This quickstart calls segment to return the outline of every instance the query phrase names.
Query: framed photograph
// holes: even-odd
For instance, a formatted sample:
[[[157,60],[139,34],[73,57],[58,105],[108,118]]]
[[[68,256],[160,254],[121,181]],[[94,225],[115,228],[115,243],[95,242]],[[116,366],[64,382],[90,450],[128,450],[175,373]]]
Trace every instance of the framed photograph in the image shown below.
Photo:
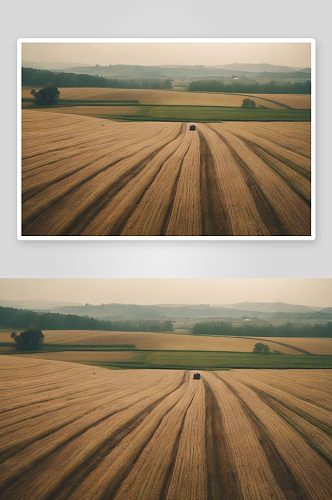
[[[314,240],[315,233],[315,39],[19,39],[17,60],[18,206],[17,235],[19,239],[71,239],[246,240]]]
[[[1,472],[0,477],[1,499],[140,500],[326,500],[331,498],[331,461],[332,279],[47,279],[0,279],[0,292]]]

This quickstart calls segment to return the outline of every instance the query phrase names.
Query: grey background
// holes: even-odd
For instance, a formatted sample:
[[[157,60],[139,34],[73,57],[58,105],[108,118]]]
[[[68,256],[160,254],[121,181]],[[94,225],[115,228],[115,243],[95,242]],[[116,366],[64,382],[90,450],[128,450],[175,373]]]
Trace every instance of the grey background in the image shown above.
[[[2,2],[3,23],[0,44],[2,73],[1,79],[0,218],[1,225],[0,266],[0,277],[180,277],[252,277],[315,278],[332,277],[331,253],[332,245],[331,227],[332,205],[331,201],[332,181],[331,149],[332,145],[331,108],[332,96],[331,53],[331,2],[290,0],[284,1],[199,1],[195,0],[159,1],[76,1],[12,1]],[[17,241],[16,233],[16,39],[24,37],[246,37],[312,37],[316,39],[317,47],[317,219],[315,241],[94,241]]]

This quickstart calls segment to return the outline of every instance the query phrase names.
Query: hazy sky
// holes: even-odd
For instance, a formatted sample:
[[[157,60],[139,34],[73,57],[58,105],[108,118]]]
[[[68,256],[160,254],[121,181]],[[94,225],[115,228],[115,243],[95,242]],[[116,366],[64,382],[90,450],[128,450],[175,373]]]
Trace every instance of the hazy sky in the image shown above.
[[[177,303],[197,304],[201,303],[218,304],[227,304],[245,301],[278,302],[325,307],[332,306],[332,279],[0,279],[0,300],[40,300],[96,304],[117,302],[122,303],[148,304]]]
[[[232,63],[265,63],[279,65],[299,67],[311,67],[310,44],[306,43],[178,43],[102,43],[22,43],[22,60],[33,62],[59,62],[108,65],[112,64],[161,65],[222,65]]]

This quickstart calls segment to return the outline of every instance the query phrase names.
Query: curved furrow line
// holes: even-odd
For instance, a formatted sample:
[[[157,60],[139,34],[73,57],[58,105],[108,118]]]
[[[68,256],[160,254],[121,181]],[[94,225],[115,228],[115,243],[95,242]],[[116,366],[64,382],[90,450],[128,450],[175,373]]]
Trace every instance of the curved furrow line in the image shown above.
[[[274,395],[270,394],[265,391],[254,386],[246,382],[245,384],[270,406],[274,403],[281,405],[290,411],[299,416],[313,425],[324,431],[327,435],[332,436],[332,425],[330,426],[316,418],[314,416],[299,408],[288,404],[284,401]]]
[[[137,398],[136,402],[126,403],[111,411],[106,408],[103,415],[99,418],[90,418],[89,414],[81,417],[87,421],[80,429],[75,420],[75,425],[69,425],[70,429],[57,442],[50,440],[48,445],[44,446],[40,439],[32,443],[38,452],[37,456],[28,460],[15,470],[9,469],[0,473],[0,492],[2,500],[11,500],[15,498],[30,499],[31,493],[42,472],[54,475],[53,460],[58,461],[60,456],[68,457],[68,449],[81,438],[89,443],[89,450],[83,453],[79,450],[84,463],[88,463],[98,448],[106,442],[115,437],[119,432],[123,432],[127,425],[132,425],[148,407],[156,403],[156,399],[149,389],[144,397]],[[44,486],[51,496],[63,479],[71,478],[73,471],[77,471],[74,464],[65,471],[61,468],[62,480],[60,474],[54,484],[50,484],[46,481]],[[185,384],[185,377],[183,377],[174,389],[166,389],[157,401],[161,401]],[[92,438],[102,424],[111,433],[104,437],[104,431],[99,440]],[[20,489],[20,485],[23,480],[26,488],[24,492]],[[45,499],[45,495],[38,496],[36,491],[33,499],[41,498]],[[113,426],[109,424],[109,420],[113,422]],[[122,414],[122,419],[117,417]],[[111,418],[116,416],[118,419]]]
[[[167,230],[169,223],[172,211],[174,205],[175,197],[179,181],[180,176],[182,171],[182,167],[187,154],[190,147],[190,144],[189,144],[181,160],[178,172],[174,181],[172,189],[170,196],[170,201],[168,206],[165,212],[164,219],[164,221],[161,228],[160,234],[161,236],[165,236],[167,234]]]
[[[257,151],[263,152],[272,157],[278,160],[291,169],[302,176],[306,179],[311,180],[311,172],[293,163],[289,160],[287,160],[273,151],[268,149],[260,144],[257,143],[252,140],[246,138],[241,135],[235,132],[231,132],[238,137],[252,150],[257,154]]]
[[[129,423],[125,423],[121,428],[107,438],[99,447],[95,447],[95,453],[87,459],[84,453],[83,459],[72,473],[66,475],[63,482],[44,500],[63,500],[81,498],[86,496],[100,499],[107,498],[114,498],[116,492],[129,472],[140,456],[142,451],[155,433],[161,422],[176,404],[188,385],[188,375],[183,372],[183,377],[176,388],[147,407],[144,407],[142,413],[137,417],[131,419]]]
[[[169,144],[174,141],[172,140],[164,144],[154,151],[135,166],[135,168],[129,171],[116,183],[114,184],[81,213],[77,216],[76,220],[72,222],[72,224],[64,229],[63,234],[66,235],[80,235],[91,222],[112,200],[116,194],[141,172],[146,168],[153,158]],[[116,224],[112,227],[112,234],[119,235],[122,227],[127,219],[129,215],[128,215],[135,207],[128,207],[128,209],[120,214]]]
[[[87,158],[85,162],[81,163],[82,158],[86,157],[86,151],[80,154],[76,158],[79,164],[75,167],[73,164],[68,172],[67,164],[60,168],[56,165],[56,173],[51,172],[52,175],[48,175],[45,181],[34,182],[34,184],[29,188],[23,189],[22,196],[22,201],[23,203],[29,200],[48,188],[52,187],[56,187],[56,184],[71,177],[75,174],[91,167],[105,158],[110,155],[116,156],[115,155],[130,146],[140,145],[137,151],[129,155],[120,156],[120,158],[117,157],[115,161],[97,170],[94,175],[96,175],[105,169],[110,167],[119,161],[123,160],[132,156],[142,149],[142,141],[136,138],[131,140],[121,142],[120,144],[115,143],[105,152],[96,157],[91,158]],[[40,174],[45,177],[44,171],[37,174],[40,178]],[[27,181],[31,186],[31,177]],[[156,140],[157,140],[160,134],[156,135]]]
[[[232,467],[228,449],[227,439],[223,429],[223,419],[217,402],[213,392],[207,381],[203,379],[206,397],[206,426],[205,430],[206,436],[206,452],[208,483],[208,500],[238,500],[242,499],[241,490],[239,486],[239,480]]]
[[[158,500],[166,500],[168,495],[169,490],[173,474],[181,438],[183,431],[186,418],[188,412],[192,404],[194,398],[193,394],[189,403],[184,412],[182,419],[181,424],[176,436],[170,459],[169,464],[166,475],[164,478],[163,484],[161,488],[161,494]]]
[[[92,138],[88,137],[80,137],[79,141],[76,145],[74,141],[71,141],[69,146],[57,150],[56,154],[47,152],[43,155],[49,157],[45,164],[44,160],[40,159],[40,164],[29,169],[24,168],[24,161],[23,164],[23,178],[27,177],[29,181],[33,178],[42,174],[42,170],[52,165],[58,169],[59,169],[58,163],[82,156],[87,155],[87,153],[91,153],[98,152],[102,147],[105,152],[106,146],[112,151],[125,148],[136,144],[140,144],[147,136],[141,132],[133,134],[131,138],[127,138],[123,136],[123,130],[112,132],[108,131],[103,138],[98,134],[98,140],[94,135]],[[153,131],[153,135],[157,138],[164,133],[165,128],[159,131]],[[53,177],[53,181],[56,181],[57,177]],[[33,158],[34,163],[35,165],[35,158]],[[29,172],[35,172],[31,174],[31,176]]]
[[[216,130],[209,125],[208,125],[220,138],[226,144],[240,169],[253,198],[264,223],[269,230],[272,236],[278,236],[282,235],[285,236],[290,235],[289,231],[265,195],[254,174],[225,138]]]
[[[42,201],[36,207],[34,199],[30,200],[31,206],[30,213],[23,218],[23,233],[35,233],[40,235],[43,227],[46,234],[63,234],[62,227],[68,225],[72,219],[76,219],[79,211],[85,208],[107,192],[113,184],[119,182],[131,172],[135,170],[140,162],[145,159],[147,155],[156,151],[160,146],[155,147],[155,141],[149,139],[148,144],[144,148],[143,144],[138,151],[136,150],[130,152],[118,159],[114,153],[114,161],[101,168],[95,167],[91,173],[86,172],[84,178],[80,180],[80,172],[77,173],[77,179],[72,179],[70,184],[67,186],[66,181],[61,181],[58,186],[58,192],[54,191],[52,186],[47,191],[40,194]],[[63,209],[67,214],[71,206],[74,206],[75,210],[72,214],[70,219],[59,218],[59,215]],[[163,143],[174,140],[174,131],[170,131],[164,139]],[[91,182],[95,183],[90,186]]]
[[[253,390],[237,380],[236,373],[235,377],[230,374],[220,372],[218,376],[242,403],[244,409],[247,413],[248,419],[252,418],[252,425],[270,462],[271,469],[278,482],[283,485],[283,490],[287,499],[312,500],[324,500],[329,497],[331,487],[329,479],[331,468],[323,458],[304,440],[302,436],[257,395]]]
[[[278,147],[289,151],[310,160],[311,158],[311,152],[304,152],[304,149],[310,147],[310,136],[307,142],[303,140],[298,139],[285,130],[286,134],[282,134],[281,129],[275,130],[274,133],[271,133],[271,129],[266,128],[266,123],[258,125],[252,125],[252,121],[249,126],[242,122],[238,122],[240,123],[236,123],[236,127],[230,126],[227,124],[226,128],[232,132],[234,129],[235,134],[237,129],[245,133],[250,131],[251,135],[257,138],[258,142],[262,139],[269,142]],[[287,138],[287,140],[281,140],[282,137]]]
[[[287,496],[287,500],[310,500],[306,493],[296,479],[288,465],[286,464],[275,445],[263,423],[259,419],[252,411],[245,401],[241,397],[236,389],[227,381],[223,378],[220,378],[216,375],[235,395],[237,397],[244,412],[250,421],[253,428],[263,449],[277,483],[283,492],[285,492]]]
[[[69,498],[72,492],[76,490],[78,484],[84,480],[102,462],[105,456],[111,453],[113,449],[120,444],[122,440],[133,432],[149,415],[168,395],[165,395],[152,404],[147,407],[140,413],[131,420],[118,429],[116,434],[108,437],[92,455],[87,456],[85,460],[79,464],[75,471],[74,471],[64,479],[62,483],[58,484],[56,489],[45,498],[45,500],[65,500]],[[116,477],[119,485],[121,482],[121,474]],[[113,484],[113,495],[116,488],[116,484]],[[125,471],[121,471],[123,476],[125,476]]]
[[[291,409],[282,402],[258,389],[253,389],[264,402],[269,406],[292,427],[296,430],[309,445],[331,468],[332,464],[332,447],[325,444],[322,439],[322,433],[326,433],[330,437],[332,434],[331,430],[325,428],[319,424],[318,425],[310,419],[300,416],[300,414]],[[308,431],[308,426],[311,426],[318,436],[318,440],[315,435],[314,438]]]
[[[85,228],[81,235],[95,235],[99,234],[116,235],[121,234],[128,220],[132,215],[144,196],[146,192],[152,185],[164,165],[173,154],[176,147],[185,131],[184,126],[181,125],[178,135],[164,146],[160,148],[160,151],[139,171],[137,175],[130,180],[103,208]]]
[[[198,131],[200,142],[200,190],[202,213],[202,236],[232,235],[232,228],[225,201],[222,194],[218,188],[216,181],[216,172],[214,160],[207,142],[201,131]]]

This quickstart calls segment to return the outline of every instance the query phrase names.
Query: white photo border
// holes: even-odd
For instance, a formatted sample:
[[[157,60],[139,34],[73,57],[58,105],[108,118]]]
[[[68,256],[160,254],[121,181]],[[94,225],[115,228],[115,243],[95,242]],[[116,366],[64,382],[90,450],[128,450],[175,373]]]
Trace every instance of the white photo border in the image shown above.
[[[80,241],[89,240],[110,240],[156,240],[179,241],[187,240],[202,241],[213,240],[222,241],[229,240],[233,241],[240,240],[245,241],[252,240],[259,241],[293,240],[316,240],[316,40],[312,38],[19,38],[17,42],[17,240],[61,240],[65,241],[74,240]],[[21,102],[22,74],[22,44],[28,43],[311,43],[311,49],[311,235],[307,236],[26,236],[22,235],[22,173],[21,169],[22,157],[22,107]]]

